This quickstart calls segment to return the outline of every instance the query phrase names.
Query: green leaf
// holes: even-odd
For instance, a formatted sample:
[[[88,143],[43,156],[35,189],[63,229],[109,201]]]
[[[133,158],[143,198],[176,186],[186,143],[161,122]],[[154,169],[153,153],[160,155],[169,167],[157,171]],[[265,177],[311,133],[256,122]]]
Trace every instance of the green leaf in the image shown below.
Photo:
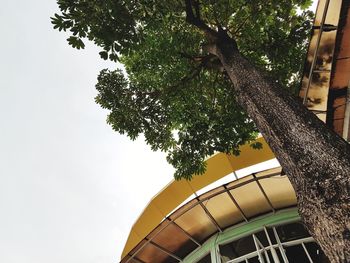
[[[87,1],[58,0],[61,14],[54,14],[51,20],[55,29],[68,31],[71,35],[68,39],[69,45],[77,49],[84,48],[83,39],[87,38],[101,48],[100,55],[102,59],[121,62],[125,66],[126,76],[119,70],[113,71],[103,70],[98,77],[96,102],[108,111],[107,123],[119,133],[128,135],[133,140],[142,133],[152,150],[160,150],[167,153],[167,161],[176,168],[175,177],[189,179],[196,174],[203,174],[206,168],[205,159],[216,152],[240,155],[239,146],[249,142],[254,149],[261,149],[261,144],[253,142],[257,135],[257,130],[254,124],[234,99],[235,95],[230,81],[222,68],[218,59],[205,53],[202,48],[207,39],[199,29],[187,23],[183,1],[130,1],[105,0]],[[287,1],[263,0],[248,1],[238,0],[233,1],[220,0],[216,1],[201,1],[200,12],[207,25],[221,25],[237,42],[239,51],[243,54],[270,78],[292,92],[299,84],[301,65],[304,63],[308,37],[311,29],[312,12],[296,12],[310,4],[310,0]]]
[[[108,58],[108,52],[104,51],[100,51],[102,52],[99,52],[100,57],[105,60],[109,59]]]
[[[73,48],[82,49],[86,46],[85,45],[81,39],[77,37],[73,36],[72,36],[67,39],[67,40],[70,46],[71,45]]]
[[[253,142],[255,143],[251,143],[250,146],[254,149],[262,149],[263,146],[262,143],[258,142]]]

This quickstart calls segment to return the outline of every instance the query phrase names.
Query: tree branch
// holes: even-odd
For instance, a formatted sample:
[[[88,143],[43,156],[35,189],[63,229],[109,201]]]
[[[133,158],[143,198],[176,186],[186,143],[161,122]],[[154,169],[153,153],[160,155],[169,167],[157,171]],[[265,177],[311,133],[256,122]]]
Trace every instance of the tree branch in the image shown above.
[[[212,54],[201,56],[196,56],[190,55],[184,52],[179,52],[180,56],[189,60],[192,62],[201,64],[200,66],[207,69],[212,70],[216,70],[219,72],[223,72],[224,70],[222,65],[218,58],[214,55]]]
[[[208,26],[200,17],[200,10],[199,1],[197,0],[185,0],[186,17],[186,21],[190,24],[194,25],[195,26],[204,32],[209,38],[214,40],[218,38],[218,32]],[[193,10],[194,8],[195,12],[194,14]]]
[[[187,53],[183,52],[179,52],[179,54],[180,56],[189,60],[193,62],[200,62],[202,61],[210,55],[201,55],[199,56],[191,55]]]
[[[235,30],[235,31],[231,33],[233,37],[234,36],[238,36],[237,35],[246,23],[248,21],[249,17],[248,15],[240,25],[238,25],[238,26]]]
[[[200,14],[200,7],[199,0],[193,0],[195,13],[196,13],[196,17],[199,19],[201,19]]]
[[[179,82],[174,85],[170,86],[170,88],[174,88],[178,87],[183,84],[191,80],[195,77],[198,76],[204,66],[207,62],[209,60],[210,56],[206,56],[197,67],[196,67],[188,74],[182,78],[181,78]]]
[[[195,26],[203,32],[204,32],[206,36],[209,43],[203,46],[203,50],[209,53],[216,55],[218,53],[216,52],[217,44],[220,42],[227,46],[229,45],[235,49],[237,49],[237,44],[234,39],[233,39],[228,35],[226,30],[221,27],[221,25],[218,26],[218,30],[215,30],[209,27],[204,21],[200,19],[200,8],[198,0],[185,0],[186,20],[189,24],[191,24]],[[196,9],[195,14],[193,9]]]

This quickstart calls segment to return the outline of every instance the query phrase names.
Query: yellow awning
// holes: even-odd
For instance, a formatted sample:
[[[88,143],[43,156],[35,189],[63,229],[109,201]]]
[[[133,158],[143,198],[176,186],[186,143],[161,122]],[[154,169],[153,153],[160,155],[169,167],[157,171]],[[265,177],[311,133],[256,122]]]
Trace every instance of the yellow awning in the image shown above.
[[[241,152],[239,156],[229,155],[222,153],[217,154],[207,160],[207,171],[202,176],[196,176],[190,181],[183,180],[177,181],[173,180],[155,196],[151,200],[134,224],[131,230],[123,251],[121,257],[123,258],[142,240],[155,228],[159,225],[166,216],[181,204],[189,197],[197,191],[225,176],[235,171],[272,159],[274,155],[264,139],[260,138],[256,140],[264,145],[261,150],[255,150],[248,145],[244,145],[240,148]]]

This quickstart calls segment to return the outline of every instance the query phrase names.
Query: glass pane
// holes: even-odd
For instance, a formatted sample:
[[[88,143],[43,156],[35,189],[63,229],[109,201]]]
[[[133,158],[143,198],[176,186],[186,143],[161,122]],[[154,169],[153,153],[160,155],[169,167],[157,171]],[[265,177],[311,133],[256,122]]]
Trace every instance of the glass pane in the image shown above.
[[[279,209],[277,208],[282,208],[290,206],[296,205],[297,199],[296,201],[296,196],[293,188],[287,176],[277,176],[275,177],[267,178],[259,180],[260,183],[272,204],[274,208]]]
[[[311,84],[308,93],[307,98],[307,107],[311,110],[326,111],[327,109],[327,101],[328,93],[329,89],[330,73],[326,73],[322,72],[323,73],[313,73],[312,78]]]
[[[302,79],[302,83],[301,88],[299,93],[299,97],[303,100],[306,95],[304,94],[306,93],[309,80],[308,77],[307,72],[304,72],[305,74]],[[305,65],[308,66],[310,65]]]
[[[277,243],[273,230],[271,228],[267,228],[267,231],[270,238],[272,244],[277,244]]]
[[[342,1],[340,0],[330,0],[329,3],[328,9],[325,21],[325,24],[337,26],[338,24],[340,9]],[[322,18],[325,8],[326,0],[319,0],[318,8],[317,8],[315,21],[314,26],[319,26],[321,22]]]
[[[316,113],[318,112],[315,113],[316,115],[321,121],[326,122],[326,120],[327,114],[325,113]]]
[[[264,231],[260,231],[260,232],[255,233],[255,235],[264,247],[270,246],[269,245],[269,244],[266,236]]]
[[[271,209],[267,201],[261,191],[256,182],[253,182],[235,189],[229,190],[247,217],[251,217],[256,216],[263,213],[270,212]]]
[[[325,24],[337,26],[338,25],[339,17],[342,1],[343,0],[330,0],[330,1],[326,17]]]
[[[328,263],[329,261],[326,257],[323,252],[317,244],[313,242],[309,242],[311,243],[305,243],[305,246],[311,258],[312,258],[313,262]]]
[[[315,70],[326,70],[330,71],[331,69],[332,62],[335,43],[336,33],[335,29],[334,31],[327,32],[323,32],[321,36],[320,43],[318,50],[316,63],[315,68]]]
[[[260,263],[259,257],[257,256],[254,257],[249,259],[248,262],[251,263]],[[242,262],[244,262],[243,260]]]
[[[208,200],[203,203],[214,218],[221,228],[225,228],[236,223],[244,220],[238,209],[233,202],[227,193],[226,192],[224,193],[216,196]]]
[[[211,263],[211,255],[209,254],[207,255],[195,263]]]
[[[240,239],[224,245],[219,246],[221,258],[222,262],[226,262],[233,259],[237,258],[252,252],[257,250],[256,249],[252,236],[249,235]]]
[[[147,241],[143,239],[139,244],[136,244],[138,245],[134,247],[129,253],[130,255],[134,255],[136,252],[140,250],[140,248],[144,246],[146,242]]]
[[[322,18],[325,8],[326,0],[319,0],[316,12],[315,20],[314,24],[315,26],[319,26],[321,22]]]
[[[309,233],[308,232],[304,226],[303,227],[302,223],[293,223],[285,225],[277,226],[276,229],[281,242],[285,242],[289,241],[303,238],[310,237]]]
[[[206,239],[214,233],[215,233],[217,229],[216,229],[215,225],[211,222],[208,216],[205,212],[200,205],[197,205],[191,209],[187,212],[174,221],[176,222],[175,223],[185,230],[187,232],[193,237],[200,242]]]
[[[313,32],[313,34],[310,41],[309,48],[307,55],[307,57],[304,68],[304,74],[302,82],[302,85],[300,93],[300,97],[304,98],[307,87],[309,81],[309,77],[311,66],[314,56],[316,48],[317,40],[319,32],[320,32],[319,29],[314,29]]]
[[[284,262],[284,261],[283,257],[279,248],[275,248],[278,258],[280,261],[280,262]]]
[[[307,75],[309,74],[311,66],[311,64],[314,58],[315,50],[316,52],[317,42],[320,31],[319,29],[314,29],[313,32],[312,36],[310,41],[309,48],[307,56],[308,65],[307,70]],[[306,74],[306,71],[304,71],[305,72]]]
[[[266,250],[266,252],[262,252],[262,256],[263,256],[265,262],[274,262],[272,254],[269,250]]]
[[[165,220],[159,224],[151,233],[147,235],[147,239],[152,239],[157,235],[166,229],[171,223],[169,220]]]
[[[295,245],[297,246],[285,247],[285,252],[287,257],[289,261],[289,263],[295,263],[306,262],[310,262],[308,259],[306,254],[302,246],[303,245]]]
[[[152,239],[152,241],[162,247],[176,255],[181,258],[183,258],[195,249],[197,248],[197,245],[190,239],[189,239],[187,235],[181,231],[181,229],[173,224],[171,224],[168,226],[162,231]]]
[[[170,216],[170,219],[173,220],[175,219],[184,213],[184,211],[188,210],[191,207],[198,203],[199,202],[195,199],[193,199],[181,207],[177,210],[173,212]]]
[[[127,255],[127,256],[124,257],[120,262],[120,263],[124,263],[128,261],[129,259],[129,262],[133,263],[136,262],[132,259],[130,259],[131,257]]]
[[[136,258],[146,263],[160,263],[164,262],[169,263],[174,263],[179,262],[173,258],[169,256],[153,245],[151,244],[147,244],[140,252],[136,254]]]

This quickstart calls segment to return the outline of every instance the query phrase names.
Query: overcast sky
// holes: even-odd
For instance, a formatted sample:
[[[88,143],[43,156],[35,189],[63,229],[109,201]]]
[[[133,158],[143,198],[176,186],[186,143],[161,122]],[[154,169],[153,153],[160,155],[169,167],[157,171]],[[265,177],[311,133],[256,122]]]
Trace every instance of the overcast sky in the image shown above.
[[[83,51],[74,50],[68,46],[64,34],[53,30],[49,18],[57,9],[54,0],[33,0],[29,1],[9,0],[1,0],[0,19],[0,223],[0,262],[13,263],[107,263],[118,262],[120,254],[131,226],[150,198],[172,179],[172,171],[162,154],[152,152],[142,141],[132,142],[127,138],[116,133],[106,124],[106,113],[94,103],[96,76],[101,69],[115,66],[102,61],[99,57],[97,49],[90,45]]]
[[[132,142],[127,138],[116,133],[105,123],[106,112],[94,103],[96,76],[101,69],[116,66],[100,59],[96,48],[89,44],[84,51],[74,50],[68,46],[64,34],[53,30],[49,18],[58,9],[54,0],[33,0],[29,1],[9,0],[1,0],[0,19],[0,223],[0,262],[13,263],[107,263],[118,262],[130,228],[151,197],[172,179],[173,169],[166,163],[164,154],[152,152],[142,139]]]

